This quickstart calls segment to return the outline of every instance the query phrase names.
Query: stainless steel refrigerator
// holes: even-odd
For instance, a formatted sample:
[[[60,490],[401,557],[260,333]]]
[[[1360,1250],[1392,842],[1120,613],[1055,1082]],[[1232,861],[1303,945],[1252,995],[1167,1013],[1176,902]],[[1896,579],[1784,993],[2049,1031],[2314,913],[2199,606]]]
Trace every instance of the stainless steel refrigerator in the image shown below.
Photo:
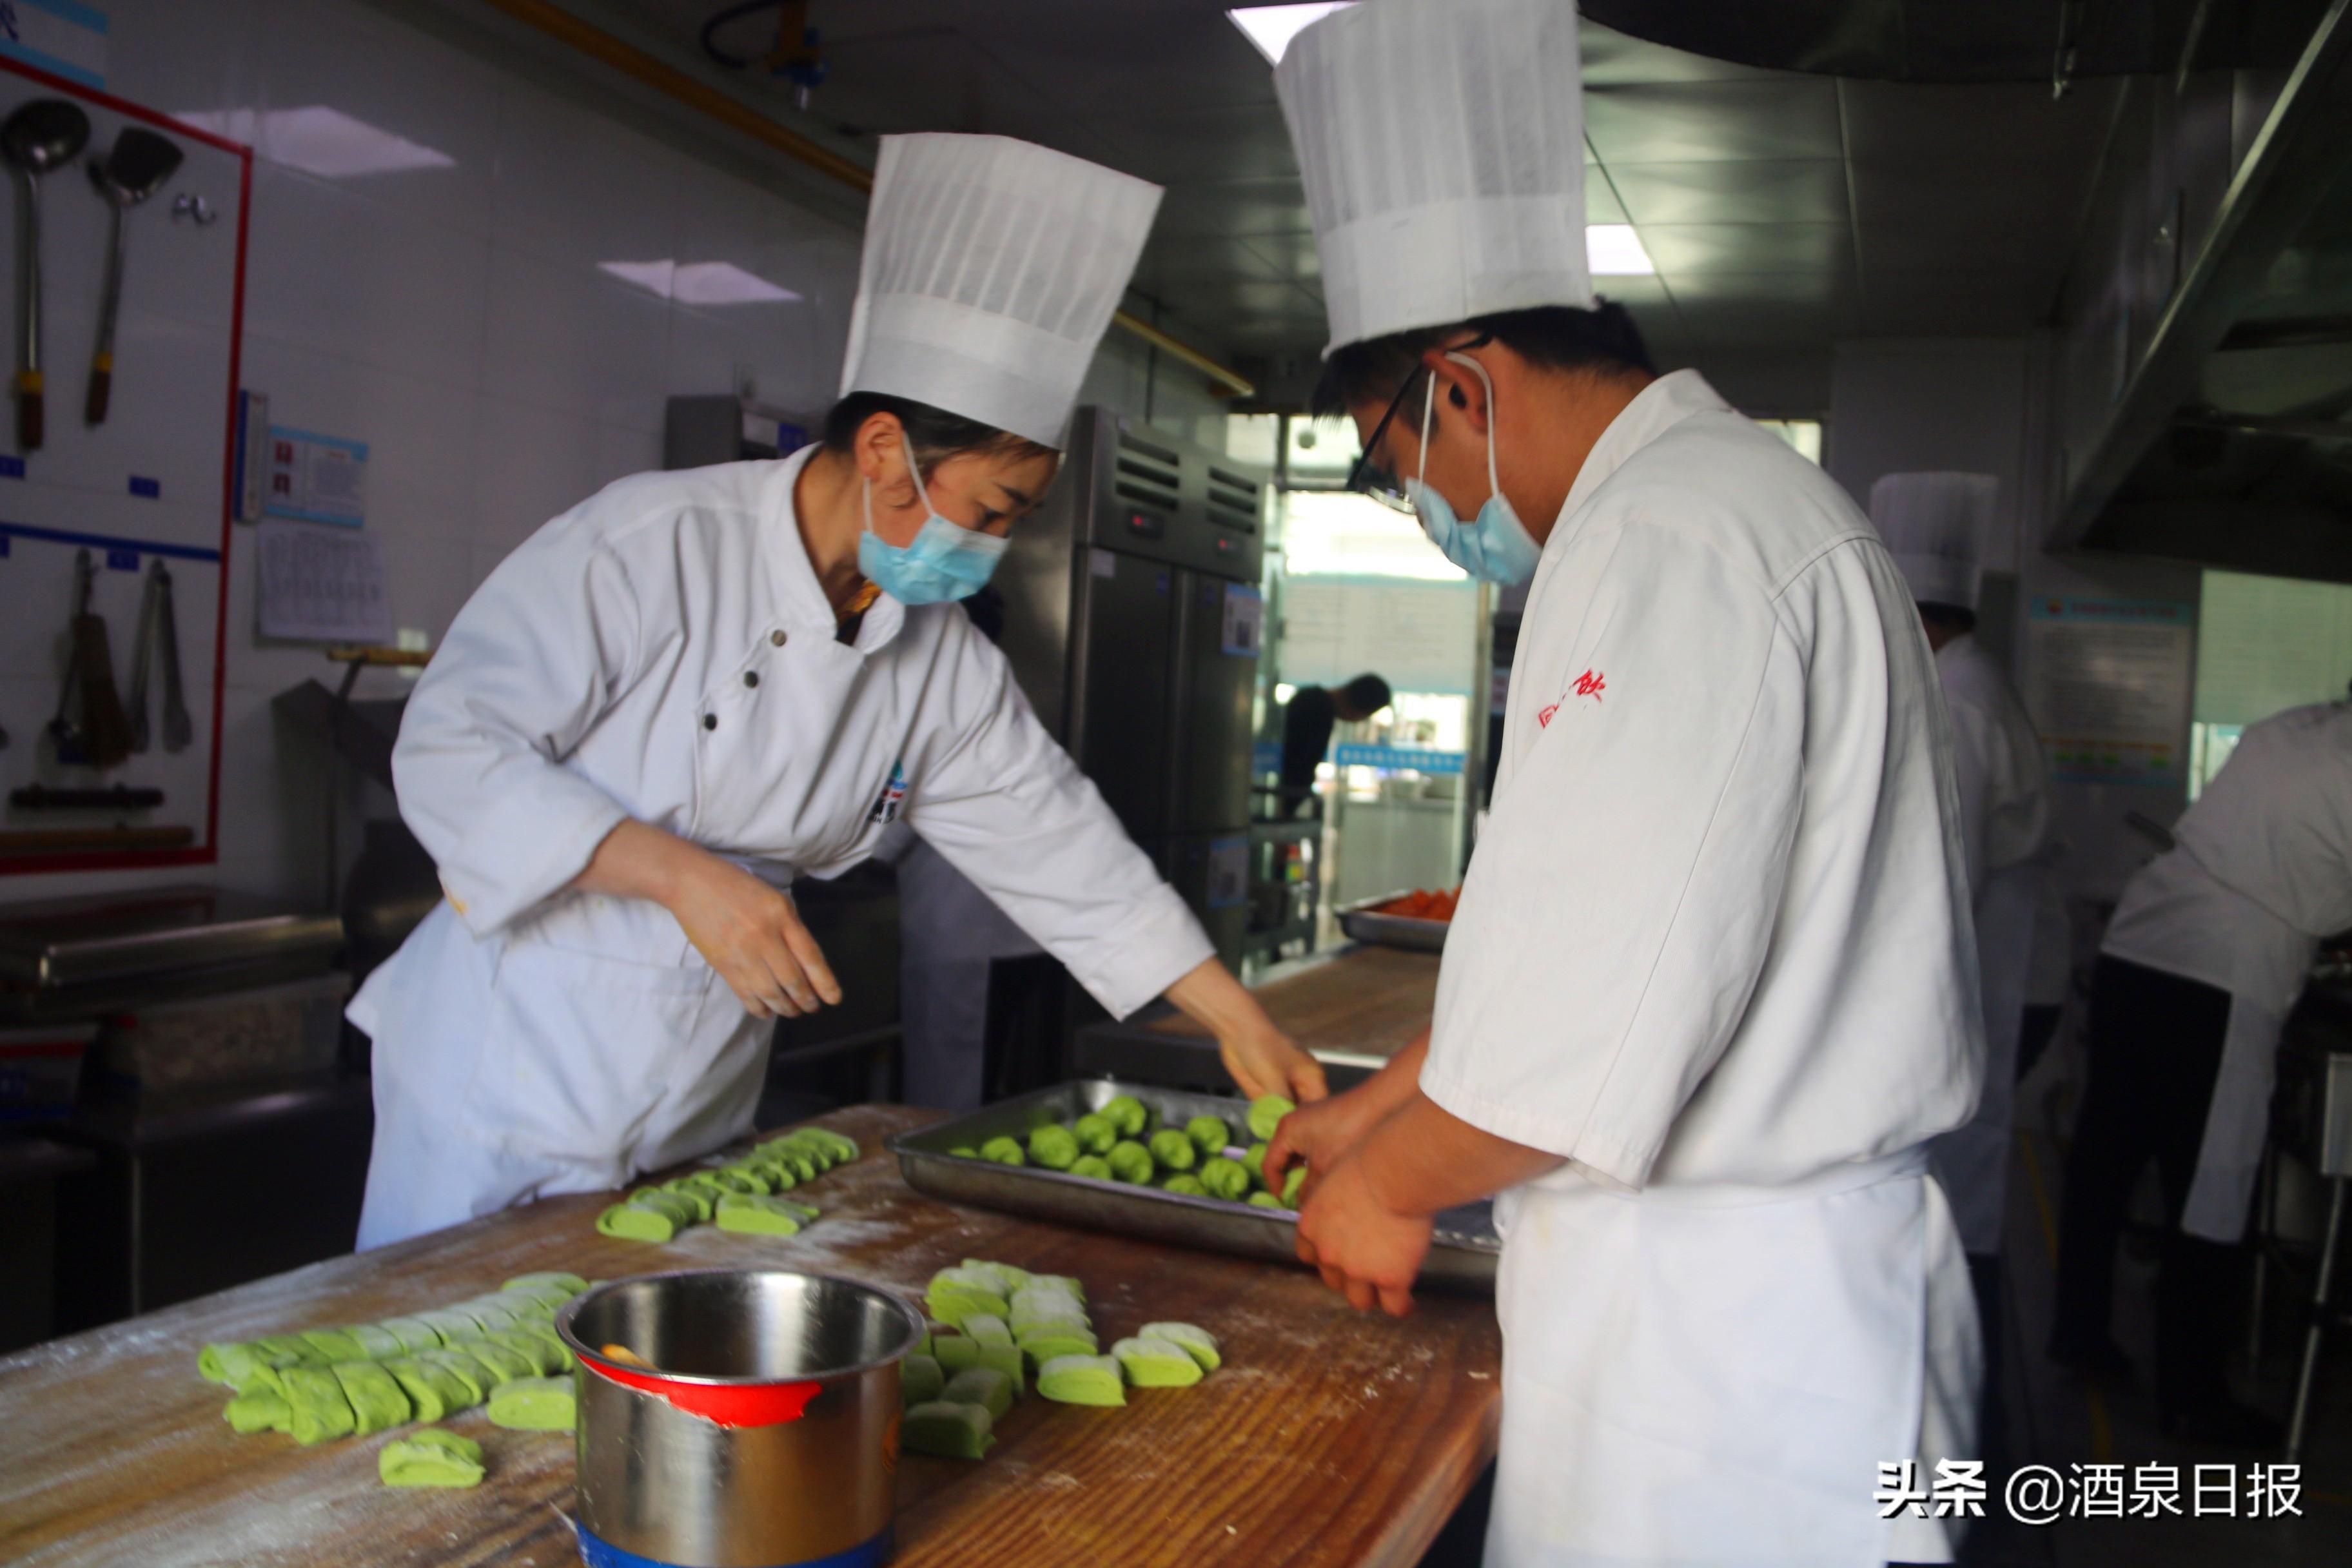
[[[1239,962],[1247,928],[1252,708],[1263,637],[1260,572],[1266,481],[1244,465],[1101,407],[1077,409],[1063,469],[1044,508],[1018,526],[996,579],[1007,601],[1003,646],[1032,705],[1100,790],[1135,838],[1196,910],[1229,965]]]

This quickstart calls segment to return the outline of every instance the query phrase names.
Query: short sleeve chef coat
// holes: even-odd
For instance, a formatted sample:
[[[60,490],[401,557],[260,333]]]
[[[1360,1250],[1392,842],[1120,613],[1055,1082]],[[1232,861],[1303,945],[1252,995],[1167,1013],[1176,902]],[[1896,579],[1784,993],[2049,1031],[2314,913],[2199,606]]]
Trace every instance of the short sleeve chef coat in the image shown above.
[[[1451,931],[1423,1089],[1453,1115],[1572,1163],[1552,1183],[1775,1184],[1906,1149],[1967,1120],[1978,1093],[1984,1051],[1951,749],[1929,651],[1904,582],[1867,521],[1827,475],[1732,411],[1695,372],[1679,372],[1650,384],[1612,424],[1583,467],[1534,578],[1516,662],[1495,799]]]

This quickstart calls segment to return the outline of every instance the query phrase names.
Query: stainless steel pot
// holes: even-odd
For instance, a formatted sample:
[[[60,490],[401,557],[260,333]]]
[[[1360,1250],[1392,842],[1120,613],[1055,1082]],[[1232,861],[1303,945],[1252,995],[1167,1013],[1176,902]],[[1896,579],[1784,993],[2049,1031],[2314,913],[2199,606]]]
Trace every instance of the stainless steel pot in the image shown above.
[[[581,1548],[590,1568],[865,1568],[888,1556],[900,1415],[899,1363],[923,1331],[922,1316],[898,1297],[848,1279],[782,1271],[710,1270],[655,1275],[611,1282],[582,1294],[559,1313],[557,1329],[579,1357],[578,1494]],[[606,1354],[606,1346],[623,1346],[646,1365]]]

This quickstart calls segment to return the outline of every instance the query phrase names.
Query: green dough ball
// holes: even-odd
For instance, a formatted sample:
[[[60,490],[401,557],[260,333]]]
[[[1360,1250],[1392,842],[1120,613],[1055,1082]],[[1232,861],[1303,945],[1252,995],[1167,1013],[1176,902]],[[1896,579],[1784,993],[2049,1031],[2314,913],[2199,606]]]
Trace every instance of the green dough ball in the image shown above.
[[[569,1371],[571,1359],[566,1349],[555,1336],[542,1337],[528,1331],[520,1325],[513,1329],[492,1331],[486,1337],[524,1357],[537,1375],[550,1376]]]
[[[601,1234],[617,1238],[666,1243],[673,1237],[677,1226],[668,1215],[651,1207],[631,1202],[614,1205],[599,1215],[595,1226]]]
[[[463,1351],[498,1376],[500,1384],[538,1375],[533,1359],[486,1337],[464,1342]]]
[[[977,1159],[981,1157],[976,1148],[966,1145],[950,1148],[948,1152],[950,1157],[969,1159]]]
[[[567,1297],[583,1293],[588,1289],[588,1280],[576,1274],[560,1271],[543,1271],[519,1276],[505,1282],[502,1289],[516,1289],[543,1286],[552,1287],[564,1292]]]
[[[1119,1138],[1119,1126],[1102,1113],[1088,1113],[1078,1118],[1072,1125],[1071,1131],[1083,1149],[1089,1154],[1099,1156],[1107,1153]]]
[[[1249,1192],[1252,1182],[1247,1169],[1238,1162],[1220,1155],[1207,1160],[1201,1168],[1198,1179],[1210,1195],[1229,1201],[1239,1201]]]
[[[1260,1141],[1270,1141],[1283,1119],[1297,1110],[1296,1105],[1286,1098],[1277,1095],[1266,1095],[1253,1100],[1247,1113],[1247,1123],[1253,1137]]]
[[[332,1371],[322,1367],[302,1366],[281,1370],[290,1411],[289,1430],[297,1441],[307,1446],[352,1434],[358,1423],[341,1382]]]
[[[1028,1163],[1020,1142],[1010,1137],[1001,1136],[987,1141],[981,1145],[980,1153],[982,1159],[1014,1166],[1022,1166]]]
[[[366,1360],[380,1360],[403,1353],[406,1348],[397,1335],[378,1324],[351,1326],[345,1331],[358,1342]]]
[[[338,1363],[332,1368],[355,1417],[355,1435],[365,1436],[407,1423],[412,1417],[411,1403],[399,1383],[380,1364],[370,1360]]]
[[[902,1361],[900,1373],[902,1404],[910,1405],[936,1400],[945,1383],[945,1373],[938,1361],[929,1354],[912,1354]]]
[[[379,1473],[382,1483],[388,1487],[467,1488],[478,1484],[486,1474],[480,1445],[453,1433],[427,1426],[385,1445],[379,1454]]]
[[[420,1352],[415,1359],[446,1371],[466,1389],[465,1408],[479,1405],[504,1379],[464,1350],[451,1347],[436,1351]]]
[[[394,1377],[411,1402],[415,1420],[428,1422],[439,1420],[468,1405],[463,1386],[444,1369],[433,1367],[413,1357],[394,1358],[381,1364]]]
[[[1207,1190],[1197,1178],[1188,1173],[1179,1173],[1161,1184],[1161,1189],[1173,1194],[1193,1196],[1207,1196]]]
[[[1285,1175],[1280,1198],[1286,1207],[1296,1208],[1299,1193],[1307,1174],[1307,1168],[1302,1164],[1297,1164],[1290,1167]]]
[[[1052,1330],[1036,1332],[1021,1342],[1021,1352],[1029,1361],[1041,1367],[1046,1363],[1062,1357],[1097,1354],[1100,1344],[1090,1328],[1062,1326]]]
[[[1252,1144],[1241,1161],[1255,1184],[1262,1187],[1265,1184],[1264,1163],[1270,1146],[1267,1142],[1260,1142]]]
[[[1011,1410],[1014,1396],[1012,1383],[1002,1372],[982,1366],[976,1366],[959,1373],[948,1380],[940,1397],[942,1402],[953,1404],[976,1404],[986,1407],[992,1420],[1000,1419]]]
[[[540,1376],[521,1378],[503,1384],[491,1394],[485,1412],[493,1425],[510,1429],[539,1431],[570,1431],[576,1426],[576,1397],[573,1381],[568,1377]]]
[[[1097,1155],[1089,1154],[1080,1157],[1073,1163],[1069,1172],[1072,1175],[1107,1181],[1113,1179],[1113,1173],[1107,1160]]]
[[[1137,1387],[1186,1387],[1201,1382],[1204,1370],[1185,1349],[1168,1342],[1144,1337],[1137,1337],[1118,1341],[1111,1352],[1130,1384]]]
[[[1155,1165],[1150,1152],[1140,1142],[1131,1140],[1123,1140],[1113,1147],[1107,1158],[1115,1180],[1132,1184],[1148,1184],[1155,1173]]]
[[[906,1411],[901,1426],[901,1446],[908,1451],[950,1458],[980,1459],[994,1443],[991,1432],[992,1422],[987,1408],[980,1405],[931,1402],[915,1405]]]
[[[339,1362],[368,1359],[360,1342],[345,1329],[328,1329],[305,1331],[299,1337],[331,1364]]]
[[[1028,1156],[1038,1164],[1049,1169],[1066,1171],[1075,1163],[1081,1151],[1077,1139],[1069,1129],[1051,1124],[1035,1129],[1029,1136]]]
[[[1222,1364],[1218,1342],[1209,1331],[1189,1323],[1171,1321],[1147,1323],[1139,1332],[1138,1338],[1160,1341],[1181,1348],[1207,1372],[1216,1371]]]
[[[713,1198],[698,1185],[681,1183],[670,1183],[662,1190],[688,1203],[692,1208],[692,1220],[696,1223],[708,1223],[712,1219],[715,1206]]]
[[[1124,1384],[1118,1364],[1113,1358],[1092,1355],[1066,1355],[1046,1362],[1040,1369],[1036,1384],[1038,1394],[1050,1401],[1084,1405],[1114,1406],[1125,1405]]]
[[[1013,1332],[1003,1318],[986,1314],[976,1314],[966,1319],[961,1327],[964,1334],[982,1345],[1014,1343]]]
[[[438,1334],[443,1344],[452,1344],[462,1339],[472,1337],[479,1332],[479,1325],[467,1316],[446,1309],[439,1309],[415,1314],[416,1320]]]
[[[1112,1123],[1123,1138],[1140,1138],[1152,1125],[1151,1114],[1140,1100],[1130,1095],[1120,1095],[1107,1102],[1097,1114]]]
[[[959,1334],[934,1337],[932,1354],[945,1372],[952,1373],[979,1364],[981,1345],[969,1338]]]
[[[443,1342],[437,1331],[418,1318],[404,1317],[385,1320],[378,1325],[394,1335],[404,1352],[440,1346]]]
[[[1196,1164],[1198,1156],[1194,1142],[1180,1131],[1171,1129],[1152,1134],[1148,1150],[1158,1165],[1174,1172],[1189,1172]]]
[[[224,1408],[224,1419],[239,1434],[250,1434],[265,1431],[289,1431],[291,1426],[291,1407],[284,1395],[269,1393],[242,1394],[230,1400]]]
[[[1278,1196],[1269,1192],[1260,1190],[1249,1194],[1245,1201],[1249,1206],[1276,1211],[1286,1211],[1286,1206]]]
[[[1231,1142],[1231,1130],[1221,1118],[1206,1114],[1191,1118],[1184,1129],[1185,1136],[1195,1144],[1203,1159],[1222,1155]]]
[[[730,1194],[718,1210],[717,1222],[720,1230],[735,1233],[785,1237],[798,1234],[803,1225],[797,1214],[775,1198],[746,1194]]]

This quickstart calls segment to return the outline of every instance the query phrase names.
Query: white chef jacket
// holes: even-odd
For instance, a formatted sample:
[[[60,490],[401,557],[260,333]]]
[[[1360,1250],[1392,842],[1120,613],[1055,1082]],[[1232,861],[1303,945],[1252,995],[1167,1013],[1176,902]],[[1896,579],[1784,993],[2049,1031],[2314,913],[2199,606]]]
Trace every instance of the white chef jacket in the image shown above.
[[[1932,1166],[1950,1198],[1966,1252],[1981,1257],[1998,1257],[2000,1246],[2018,1044],[2039,933],[2040,910],[2049,878],[2043,862],[2049,828],[2046,770],[2037,732],[2005,675],[1971,634],[1948,641],[1934,656],[1954,737],[1954,765],[1979,959],[1987,1054],[1984,1088],[1969,1122],[1939,1137],[1931,1147]]]
[[[614,826],[634,816],[734,859],[777,885],[848,869],[900,816],[1051,950],[1116,1015],[1139,1008],[1213,952],[1198,924],[1026,706],[1003,658],[952,604],[909,608],[881,597],[846,646],[800,538],[793,496],[807,451],[793,458],[624,479],[545,526],[495,571],[461,612],[410,700],[393,761],[402,814],[436,861],[448,899],[366,983],[350,1014],[373,1039],[379,1137],[361,1237],[369,1246],[539,1194],[604,1188],[740,1134],[755,1107],[771,1025],[751,1018],[658,904],[566,891]]]
[[[2290,710],[2247,728],[2229,761],[2175,826],[2176,847],[2150,862],[2128,882],[2103,940],[2103,952],[2229,992],[2232,1005],[2195,1178],[2181,1222],[2189,1233],[2226,1243],[2241,1237],[2267,1123],[2279,1035],[2305,984],[2320,939],[2352,927],[2352,704],[2327,703]]]
[[[1950,742],[1927,644],[1905,583],[1864,517],[1822,471],[1731,411],[1695,372],[1648,385],[1607,429],[1586,461],[1543,552],[1525,614],[1495,796],[1447,945],[1423,1090],[1454,1116],[1570,1163],[1504,1198],[1505,1430],[1489,1564],[1871,1564],[1949,1555],[1940,1521],[1877,1519],[1876,1464],[1966,1452],[1975,1391],[1976,1328],[1958,1240],[1918,1146],[1969,1115],[1984,1062]]]

